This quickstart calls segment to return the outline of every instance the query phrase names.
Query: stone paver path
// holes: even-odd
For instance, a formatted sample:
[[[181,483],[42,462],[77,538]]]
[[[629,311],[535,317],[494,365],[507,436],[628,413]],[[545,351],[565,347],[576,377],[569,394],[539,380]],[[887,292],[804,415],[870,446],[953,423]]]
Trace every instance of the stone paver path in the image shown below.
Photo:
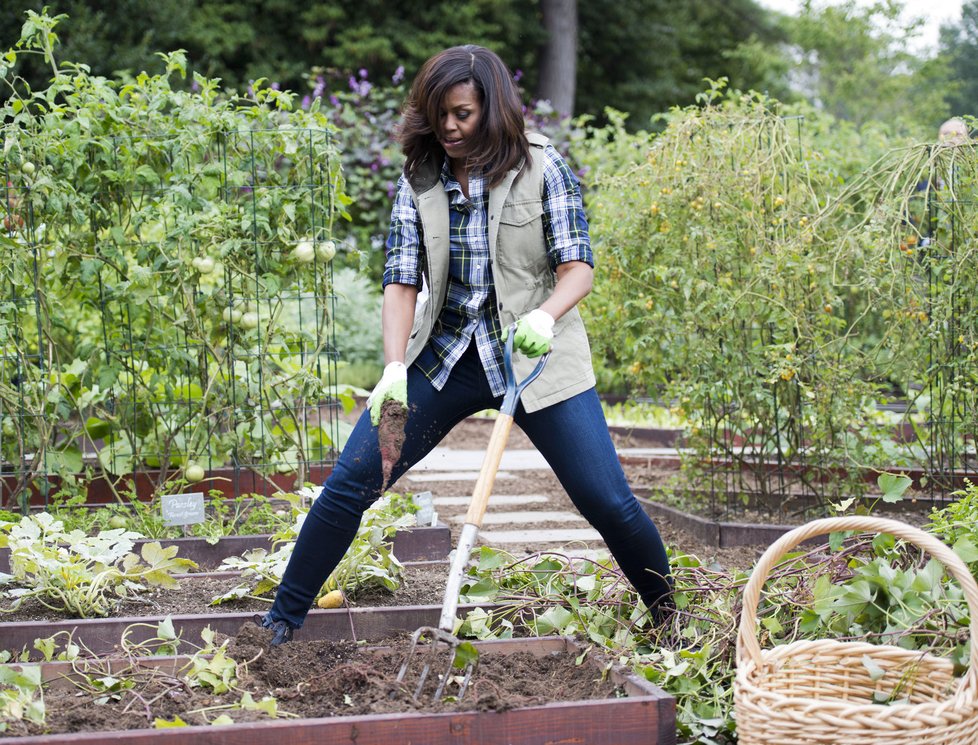
[[[600,536],[573,507],[540,453],[534,449],[517,449],[504,451],[494,487],[501,493],[492,495],[479,538],[479,544],[501,547],[519,556],[545,550],[563,551],[575,557],[594,558],[608,554]],[[475,486],[486,451],[437,447],[404,476],[405,489],[414,492],[431,490],[438,520],[451,526],[456,541],[470,501],[469,491]],[[623,450],[627,455],[649,456],[672,450],[644,448]],[[540,493],[541,482],[547,486],[547,493]]]

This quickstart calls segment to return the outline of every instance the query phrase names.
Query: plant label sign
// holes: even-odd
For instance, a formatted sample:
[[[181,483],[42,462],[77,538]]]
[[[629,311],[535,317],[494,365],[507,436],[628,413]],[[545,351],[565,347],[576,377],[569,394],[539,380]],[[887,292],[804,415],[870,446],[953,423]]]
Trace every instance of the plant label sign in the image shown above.
[[[161,507],[164,524],[168,526],[180,526],[200,523],[205,520],[204,495],[201,491],[188,493],[161,495]]]

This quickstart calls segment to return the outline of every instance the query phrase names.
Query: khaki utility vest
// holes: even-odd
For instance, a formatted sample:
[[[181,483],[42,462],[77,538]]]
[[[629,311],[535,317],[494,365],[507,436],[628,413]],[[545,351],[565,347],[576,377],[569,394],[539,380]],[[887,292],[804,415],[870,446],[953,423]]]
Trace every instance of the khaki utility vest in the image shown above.
[[[502,328],[544,303],[553,291],[556,278],[549,265],[543,226],[543,149],[549,140],[540,134],[528,133],[532,158],[517,181],[518,169],[510,171],[503,181],[489,191],[488,220],[490,264],[494,280],[498,318]],[[428,342],[444,304],[448,282],[450,244],[449,233],[449,198],[440,181],[441,165],[429,161],[424,164],[410,181],[413,199],[418,209],[422,225],[423,256],[422,265],[428,292],[424,302],[417,307],[406,354],[406,365],[412,364]],[[557,320],[554,329],[553,352],[541,376],[524,390],[521,399],[524,409],[532,412],[567,399],[593,387],[595,382],[585,327],[576,307]],[[534,367],[538,360],[514,353],[514,369],[518,380],[522,380]]]

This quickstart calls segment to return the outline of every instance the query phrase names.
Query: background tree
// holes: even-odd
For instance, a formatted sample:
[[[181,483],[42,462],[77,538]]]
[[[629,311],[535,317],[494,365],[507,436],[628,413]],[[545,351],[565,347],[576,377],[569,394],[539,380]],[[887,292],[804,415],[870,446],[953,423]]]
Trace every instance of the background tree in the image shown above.
[[[253,79],[264,78],[304,95],[317,85],[326,95],[347,89],[351,73],[356,83],[386,81],[403,65],[408,83],[422,62],[435,50],[459,43],[478,43],[497,51],[520,76],[524,90],[556,102],[560,111],[601,115],[607,105],[630,114],[629,127],[648,128],[653,115],[694,101],[706,78],[726,77],[731,89],[755,89],[781,99],[806,98],[832,114],[860,123],[875,118],[906,121],[929,129],[949,113],[945,98],[956,113],[970,113],[978,89],[978,0],[966,0],[963,20],[944,29],[942,60],[923,59],[912,51],[917,26],[904,27],[901,1],[883,0],[866,8],[852,0],[828,7],[806,0],[797,17],[779,16],[751,0],[699,0],[693,4],[651,0],[432,0],[421,5],[375,0],[342,3],[336,0],[297,5],[287,0],[111,0],[13,0],[0,4],[0,47],[15,44],[27,7],[70,15],[60,27],[63,57],[88,64],[94,73],[111,76],[118,70],[160,72],[160,63],[152,52],[185,48],[191,68],[207,76],[221,78],[225,87],[242,92]],[[38,88],[46,83],[50,72],[24,54],[16,61],[17,71]],[[325,72],[322,84],[309,72],[315,67]]]
[[[767,63],[762,64],[757,54],[738,54],[745,45],[772,45],[782,38],[773,15],[752,0],[705,0],[695,3],[677,3],[666,0],[618,0],[614,2],[589,2],[581,4],[577,111],[599,113],[607,106],[631,113],[631,126],[648,128],[650,117],[673,106],[693,103],[696,94],[704,88],[703,78],[728,77],[731,86],[737,88],[770,87]]]
[[[59,26],[63,57],[89,64],[94,74],[111,75],[120,70],[138,71],[159,69],[152,52],[185,48],[191,68],[208,77],[220,77],[225,86],[242,92],[251,80],[263,78],[300,93],[306,91],[308,71],[315,66],[336,72],[344,87],[348,73],[366,69],[369,78],[389,78],[402,64],[410,75],[436,50],[459,43],[478,43],[494,49],[514,68],[525,70],[531,91],[536,82],[536,56],[544,36],[536,0],[432,0],[422,5],[397,3],[386,0],[359,0],[355,3],[327,2],[299,5],[286,0],[201,0],[193,4],[176,0],[106,0],[94,8],[84,0],[23,0],[0,4],[0,46],[7,49],[17,41],[26,8],[68,14],[69,20]],[[18,59],[18,72],[36,87],[45,82],[47,72],[30,58]]]
[[[889,0],[863,7],[853,0],[832,6],[815,6],[811,0],[804,0],[799,15],[782,19],[789,43],[786,52],[795,63],[789,82],[797,93],[834,116],[861,124],[870,120],[899,121],[912,128],[931,130],[948,114],[944,93],[945,76],[939,63],[919,57],[911,51],[920,29],[920,20],[907,24],[901,17],[903,4]]]
[[[556,111],[563,115],[572,115],[574,110],[577,68],[578,18],[578,0],[540,0],[543,25],[547,33],[540,55],[539,64],[540,73],[537,97],[549,101]]]
[[[961,18],[958,22],[943,25],[941,29],[940,48],[951,82],[946,91],[946,98],[951,115],[978,115],[978,0],[967,0],[963,3]]]

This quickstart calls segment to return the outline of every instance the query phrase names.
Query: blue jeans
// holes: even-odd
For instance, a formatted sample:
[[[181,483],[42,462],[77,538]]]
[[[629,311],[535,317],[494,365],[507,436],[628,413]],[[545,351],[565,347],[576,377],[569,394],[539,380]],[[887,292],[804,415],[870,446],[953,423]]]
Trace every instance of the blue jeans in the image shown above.
[[[601,535],[621,569],[651,609],[670,591],[668,559],[659,533],[630,490],[608,430],[596,391],[592,389],[528,415],[520,403],[514,418],[551,467],[578,510]],[[367,410],[362,414],[322,491],[304,522],[269,615],[272,620],[284,620],[297,629],[301,626],[317,592],[348,549],[358,529],[363,512],[380,496],[383,485],[377,433]],[[415,365],[408,369],[409,412],[401,458],[392,471],[391,484],[441,442],[456,424],[476,412],[499,407],[502,396],[493,396],[474,345],[470,346],[454,368],[443,390],[437,391]]]

